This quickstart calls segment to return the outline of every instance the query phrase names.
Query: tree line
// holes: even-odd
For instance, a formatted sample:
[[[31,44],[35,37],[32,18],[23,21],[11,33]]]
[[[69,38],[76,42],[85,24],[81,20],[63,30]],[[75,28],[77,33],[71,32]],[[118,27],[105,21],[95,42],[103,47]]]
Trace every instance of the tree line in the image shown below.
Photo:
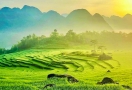
[[[51,36],[47,37],[45,35],[39,36],[34,35],[36,34],[29,35],[25,37],[19,42],[11,47],[11,49],[7,50],[3,48],[0,48],[0,54],[12,53],[13,52],[24,50],[36,47],[37,48],[49,48],[49,46],[54,47],[59,47],[68,48],[76,46],[89,45],[93,46],[93,50],[95,50],[97,47],[96,45],[98,44],[98,49],[101,49],[105,47],[103,46],[119,47],[123,46],[125,47],[129,45],[132,45],[132,32],[128,33],[119,32],[109,31],[104,31],[98,32],[92,31],[88,31],[81,33],[78,34],[72,30],[70,30],[64,35],[60,34],[56,29],[49,35]]]

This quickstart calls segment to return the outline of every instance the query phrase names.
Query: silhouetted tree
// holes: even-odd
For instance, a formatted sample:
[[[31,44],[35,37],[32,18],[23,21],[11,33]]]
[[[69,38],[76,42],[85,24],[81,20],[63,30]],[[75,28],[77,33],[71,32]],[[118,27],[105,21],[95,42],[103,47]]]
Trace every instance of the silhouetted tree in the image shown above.
[[[105,46],[100,46],[97,48],[101,50],[101,53],[104,53]]]
[[[53,38],[58,38],[59,36],[59,34],[57,30],[56,29],[51,33],[50,37]]]
[[[68,41],[73,41],[71,42],[76,41],[77,37],[76,33],[74,32],[72,31],[74,30],[69,30],[66,34],[65,36],[67,40],[68,38]]]
[[[92,40],[90,41],[94,48],[94,51],[96,51],[96,45],[98,44],[97,40]]]

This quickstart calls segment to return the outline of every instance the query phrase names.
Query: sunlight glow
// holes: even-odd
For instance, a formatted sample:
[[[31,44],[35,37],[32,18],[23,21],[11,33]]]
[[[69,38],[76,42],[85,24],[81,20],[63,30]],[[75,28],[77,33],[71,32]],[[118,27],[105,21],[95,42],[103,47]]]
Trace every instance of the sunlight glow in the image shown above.
[[[114,9],[115,13],[121,16],[123,16],[128,13],[131,14],[132,14],[132,0],[118,0],[114,2]]]

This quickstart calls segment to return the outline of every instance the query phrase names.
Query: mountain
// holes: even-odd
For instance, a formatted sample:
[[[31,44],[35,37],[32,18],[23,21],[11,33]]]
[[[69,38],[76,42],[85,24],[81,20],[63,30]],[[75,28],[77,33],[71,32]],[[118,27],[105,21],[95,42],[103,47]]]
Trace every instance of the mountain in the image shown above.
[[[21,21],[24,21],[26,23],[32,24],[36,22],[36,21],[40,19],[41,16],[42,18],[42,12],[38,9],[32,6],[28,6],[26,5],[21,9],[20,13],[22,14],[18,15],[21,17]]]
[[[0,30],[12,29],[17,28],[26,28],[32,26],[42,15],[41,11],[38,9],[37,8],[25,5],[22,9],[16,8],[12,8],[12,9],[8,7],[3,7],[0,11],[0,19],[1,17],[0,22]]]
[[[50,32],[56,29],[61,30],[59,31],[64,32],[67,30],[72,29],[75,31],[79,31],[93,30],[97,31],[104,30],[132,30],[132,24],[131,26],[132,20],[132,15],[130,14],[125,15],[124,17],[114,16],[114,15],[110,17],[103,16],[97,13],[96,13],[93,15],[92,15],[85,9],[81,9],[73,10],[70,14],[66,14],[66,16],[62,15],[61,16],[58,12],[51,10],[47,12],[42,12],[37,8],[32,6],[24,5],[23,8],[16,8],[4,7],[0,9],[0,31],[16,31],[20,32],[25,30],[28,31],[35,30],[33,31],[37,30],[35,29],[43,31],[44,30]]]
[[[85,9],[79,9],[72,11],[67,17],[67,18],[70,22],[77,23],[81,23],[79,22],[83,23],[81,22],[85,23],[86,21],[86,23],[90,21],[92,21],[92,15]]]
[[[96,13],[93,15],[92,15],[85,9],[78,9],[74,10],[68,14],[65,14],[61,15],[57,12],[53,10],[51,10],[47,12],[42,12],[37,8],[33,6],[24,5],[21,9],[16,7],[15,8],[5,7],[1,8],[0,11],[0,38],[3,38],[0,42],[4,44],[0,44],[3,46],[9,47],[9,45],[12,46],[15,42],[19,41],[23,37],[29,34],[36,33],[34,34],[40,35],[44,34],[48,35],[55,29],[57,29],[60,33],[64,33],[68,31],[69,30],[73,30],[76,32],[83,32],[87,30],[91,31],[95,31],[110,30],[108,31],[117,30],[132,30],[132,15],[130,14],[125,15],[124,17],[114,16],[114,15],[110,17],[103,16],[97,13]],[[15,41],[14,43],[10,42],[11,40]],[[4,39],[3,37],[7,36]],[[8,45],[8,46],[5,45],[9,44]]]
[[[104,19],[100,14],[96,13],[92,16],[94,17],[95,25],[98,27],[95,29],[100,30],[113,30],[113,29]]]
[[[126,14],[123,18],[124,23],[125,22],[127,30],[128,29],[132,29],[132,15],[130,14]]]
[[[76,28],[76,31],[80,32],[78,31],[82,30],[80,31],[85,31],[89,28],[90,30],[90,22],[92,22],[91,18],[92,20],[92,16],[87,10],[83,9],[78,9],[73,11],[66,17],[66,21],[67,25],[66,23],[67,27],[69,27],[71,29],[75,30]]]
[[[113,15],[114,16],[109,17],[103,16],[104,20],[115,30],[126,31],[131,31],[132,29],[132,15],[131,14],[127,14],[123,17],[121,17]]]
[[[43,17],[42,15],[40,22],[41,20],[41,23],[50,27],[51,26],[57,26],[61,24],[61,22],[65,21],[64,20],[64,17],[62,16],[58,13],[55,11],[52,10],[48,11],[48,12],[43,14]]]
[[[102,30],[112,30],[112,28],[102,19],[102,21],[100,21],[104,24],[100,24],[100,23],[99,19],[98,21],[95,15],[95,17],[90,14],[86,9],[78,9],[73,11],[65,17],[64,17],[55,11],[51,10],[47,12],[43,13],[37,8],[32,6],[24,5],[22,9],[16,8],[3,7],[0,11],[0,31],[2,30],[7,31],[5,30],[10,30],[21,31],[23,28],[23,30],[31,28],[29,29],[41,29],[42,31],[42,28],[47,30],[60,29],[62,31],[63,31],[67,30],[72,29],[76,31],[77,31],[84,30],[82,31],[91,30],[97,30],[95,29]]]
[[[76,30],[78,28],[80,29],[78,30],[83,30],[84,31],[89,30],[93,30],[97,31],[100,30],[98,31],[103,30],[113,30],[103,18],[101,15],[97,14],[96,13],[93,17],[86,9],[79,9],[72,11],[66,18],[66,19],[70,25],[68,26],[70,26]]]

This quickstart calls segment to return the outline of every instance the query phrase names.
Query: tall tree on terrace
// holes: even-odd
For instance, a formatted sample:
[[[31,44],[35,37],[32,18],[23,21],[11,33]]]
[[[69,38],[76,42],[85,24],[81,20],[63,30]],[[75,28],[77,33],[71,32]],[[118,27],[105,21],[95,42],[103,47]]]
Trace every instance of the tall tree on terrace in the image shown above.
[[[92,40],[90,41],[93,47],[94,47],[94,51],[96,51],[96,45],[98,44],[97,40]]]
[[[101,50],[101,53],[104,53],[104,49],[106,49],[105,46],[100,46],[97,48]]]

